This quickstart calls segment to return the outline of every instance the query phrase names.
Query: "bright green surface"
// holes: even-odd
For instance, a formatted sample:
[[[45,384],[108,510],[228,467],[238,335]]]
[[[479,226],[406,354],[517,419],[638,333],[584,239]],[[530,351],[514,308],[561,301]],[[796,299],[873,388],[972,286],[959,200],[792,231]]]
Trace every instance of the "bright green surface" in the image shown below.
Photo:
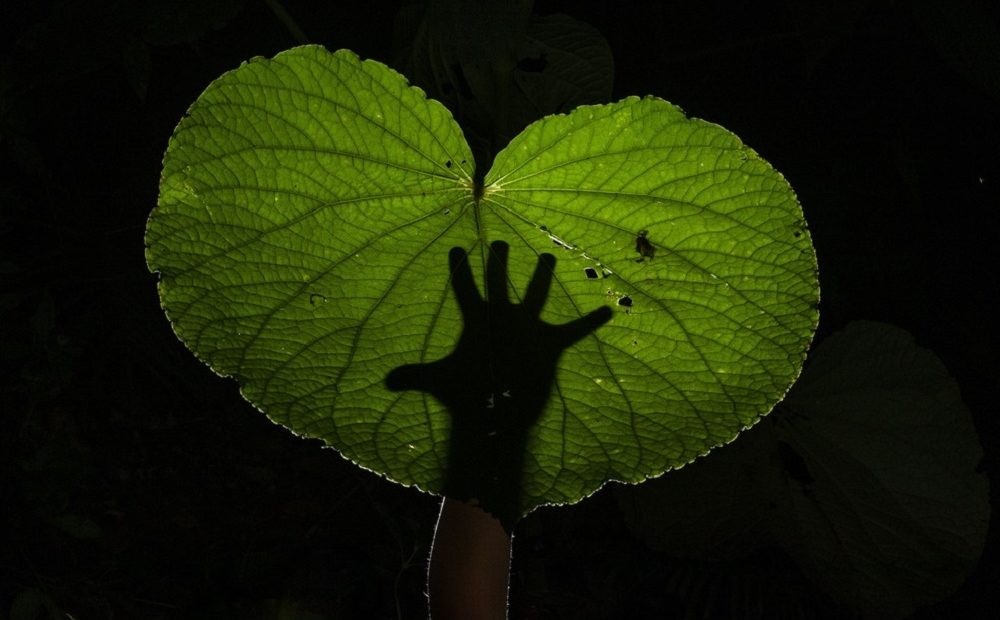
[[[248,63],[216,80],[196,101],[169,141],[157,207],[150,218],[146,238],[149,269],[159,272],[161,301],[179,338],[219,374],[236,377],[246,398],[293,432],[323,439],[357,464],[431,492],[440,490],[450,418],[436,401],[419,392],[391,392],[383,386],[387,373],[400,365],[437,360],[451,352],[463,323],[448,282],[447,255],[452,246],[466,249],[481,287],[489,241],[510,243],[509,280],[516,300],[544,251],[556,254],[555,276],[542,320],[563,324],[606,304],[616,310],[612,320],[562,355],[551,400],[529,437],[522,502],[524,513],[540,504],[578,501],[610,479],[636,481],[679,466],[727,441],[771,409],[797,376],[817,321],[816,260],[800,208],[785,179],[730,133],[704,121],[692,120],[661,99],[632,99],[541,120],[529,127],[498,155],[478,204],[474,197],[472,156],[452,115],[384,65],[311,45]],[[656,255],[640,261],[635,238],[644,229]]]

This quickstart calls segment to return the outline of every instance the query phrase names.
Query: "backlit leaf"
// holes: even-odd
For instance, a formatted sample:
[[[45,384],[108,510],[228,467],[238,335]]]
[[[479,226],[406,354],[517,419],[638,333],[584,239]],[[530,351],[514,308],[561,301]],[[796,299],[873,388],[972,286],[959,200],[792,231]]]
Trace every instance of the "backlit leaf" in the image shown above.
[[[417,391],[392,392],[384,382],[394,368],[448,357],[462,331],[463,318],[450,287],[447,255],[453,246],[465,250],[479,286],[483,284],[492,241],[510,244],[508,278],[512,298],[517,302],[543,252],[556,254],[552,285],[541,319],[554,326],[569,323],[605,305],[614,309],[613,318],[560,356],[551,396],[528,434],[522,479],[503,482],[520,487],[519,514],[542,504],[576,502],[611,479],[638,481],[679,466],[730,440],[769,411],[795,380],[815,326],[818,295],[815,257],[799,205],[785,179],[735,136],[714,124],[692,119],[664,100],[631,98],[537,121],[511,142],[477,186],[471,152],[450,112],[381,63],[359,60],[353,53],[308,46],[249,62],[213,82],[193,105],[172,136],[165,158],[158,205],[149,219],[146,239],[149,268],[158,273],[161,302],[179,338],[218,373],[238,379],[243,395],[275,421],[302,435],[321,438],[353,461],[401,483],[440,493],[447,461],[450,415],[437,400]]]

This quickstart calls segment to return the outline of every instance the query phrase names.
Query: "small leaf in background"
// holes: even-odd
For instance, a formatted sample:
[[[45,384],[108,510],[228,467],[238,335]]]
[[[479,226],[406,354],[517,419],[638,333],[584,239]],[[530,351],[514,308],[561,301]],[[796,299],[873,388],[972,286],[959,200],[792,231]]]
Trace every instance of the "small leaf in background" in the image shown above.
[[[730,559],[759,546],[761,536],[785,549],[811,579],[837,601],[869,618],[900,618],[950,595],[974,567],[984,546],[990,510],[987,479],[976,470],[983,451],[955,383],[937,357],[916,345],[908,332],[888,324],[856,321],[819,344],[802,376],[775,413],[735,443],[670,476],[634,488],[618,488],[618,500],[633,531],[651,545],[672,554],[719,560],[718,548],[738,550],[723,557]],[[733,492],[733,478],[746,485]]]
[[[969,412],[952,377],[935,354],[916,345],[909,333],[892,325],[857,321],[823,341],[810,365],[785,402],[795,414],[776,423],[776,434],[800,454],[816,481],[808,492],[789,484],[788,491],[792,511],[781,542],[812,578],[832,595],[871,618],[897,618],[951,594],[974,567],[984,544],[990,510],[987,478],[976,470],[983,453]]]
[[[462,126],[481,164],[485,164],[525,126],[546,115],[570,111],[580,105],[606,102],[611,96],[614,72],[612,53],[607,42],[594,27],[563,14],[541,16],[530,14],[530,3],[510,2],[481,3],[476,0],[437,0],[428,3],[426,7],[416,4],[401,10],[396,19],[397,66],[417,84],[452,110]]]

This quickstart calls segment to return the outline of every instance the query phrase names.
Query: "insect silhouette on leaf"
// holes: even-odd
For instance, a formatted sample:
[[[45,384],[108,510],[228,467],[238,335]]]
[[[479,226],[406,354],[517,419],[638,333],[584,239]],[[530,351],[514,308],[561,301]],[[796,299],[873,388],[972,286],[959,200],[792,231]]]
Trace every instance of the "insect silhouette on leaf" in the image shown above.
[[[651,260],[655,255],[656,249],[648,239],[648,230],[643,229],[637,234],[635,245],[635,250],[641,255],[635,262],[643,262],[647,257]]]

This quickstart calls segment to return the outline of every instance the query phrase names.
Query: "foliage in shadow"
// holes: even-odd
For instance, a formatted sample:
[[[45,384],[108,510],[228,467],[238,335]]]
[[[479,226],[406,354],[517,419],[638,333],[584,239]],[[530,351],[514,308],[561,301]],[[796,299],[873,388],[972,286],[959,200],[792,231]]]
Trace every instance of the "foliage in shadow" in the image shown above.
[[[477,289],[465,251],[454,247],[449,254],[451,283],[465,323],[456,347],[447,357],[430,363],[406,365],[393,369],[386,378],[386,385],[393,391],[416,390],[426,392],[441,402],[453,416],[443,492],[447,497],[475,503],[499,518],[509,532],[520,515],[521,484],[527,436],[550,396],[559,358],[566,349],[611,319],[611,311],[606,305],[562,326],[549,324],[539,318],[549,292],[556,261],[551,254],[542,254],[521,303],[511,303],[508,291],[507,259],[509,247],[499,240],[491,245],[486,271],[486,297],[482,297]]]

